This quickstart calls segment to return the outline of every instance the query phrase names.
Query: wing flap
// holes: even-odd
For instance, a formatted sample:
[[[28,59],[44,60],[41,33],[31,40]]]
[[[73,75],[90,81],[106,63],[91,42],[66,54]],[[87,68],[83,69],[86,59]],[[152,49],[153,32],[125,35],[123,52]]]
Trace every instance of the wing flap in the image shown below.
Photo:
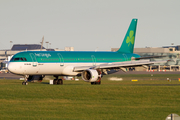
[[[124,62],[114,63],[106,65],[100,65],[96,67],[103,69],[104,67],[104,69],[109,68],[124,67],[130,67],[137,66],[148,65],[156,63],[166,62],[168,61],[157,61],[143,60],[140,60],[136,61],[130,61]]]
[[[96,66],[75,66],[73,71],[76,72],[80,72],[84,70],[94,68]]]

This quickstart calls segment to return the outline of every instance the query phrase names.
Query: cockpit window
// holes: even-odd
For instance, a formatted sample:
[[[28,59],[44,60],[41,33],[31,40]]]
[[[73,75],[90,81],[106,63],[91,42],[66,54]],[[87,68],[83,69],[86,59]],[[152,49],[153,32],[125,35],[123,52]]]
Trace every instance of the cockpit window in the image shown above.
[[[19,61],[19,58],[14,58],[14,61]]]
[[[24,61],[28,61],[26,60],[28,59],[24,58],[23,57]]]
[[[25,58],[14,58],[14,61],[27,61],[27,59]]]

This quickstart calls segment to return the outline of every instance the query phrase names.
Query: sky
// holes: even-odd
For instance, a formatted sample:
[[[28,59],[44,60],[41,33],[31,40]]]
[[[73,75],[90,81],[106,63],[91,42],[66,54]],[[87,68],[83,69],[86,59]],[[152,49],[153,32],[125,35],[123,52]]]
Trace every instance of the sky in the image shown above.
[[[180,45],[180,14],[179,16],[180,8],[180,0],[0,0],[0,50],[6,49],[10,49],[12,46],[12,44],[39,44],[42,40],[43,35],[44,37],[44,47],[64,49],[66,47],[74,47],[74,50],[80,50],[84,51],[91,50],[109,50],[112,48],[118,48],[120,47],[128,28],[130,23],[133,18],[137,18],[138,20],[135,42],[135,48],[146,47],[156,47],[169,46],[173,43],[175,45]],[[49,42],[48,46],[45,42]]]

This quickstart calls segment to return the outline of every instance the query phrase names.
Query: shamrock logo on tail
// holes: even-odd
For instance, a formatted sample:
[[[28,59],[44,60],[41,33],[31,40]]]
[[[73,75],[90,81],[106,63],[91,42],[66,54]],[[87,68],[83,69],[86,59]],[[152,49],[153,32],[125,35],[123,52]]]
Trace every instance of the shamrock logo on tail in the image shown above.
[[[132,29],[129,33],[129,36],[127,36],[126,42],[128,45],[128,47],[131,43],[133,46],[134,42],[134,38],[133,34],[134,36],[134,31]]]

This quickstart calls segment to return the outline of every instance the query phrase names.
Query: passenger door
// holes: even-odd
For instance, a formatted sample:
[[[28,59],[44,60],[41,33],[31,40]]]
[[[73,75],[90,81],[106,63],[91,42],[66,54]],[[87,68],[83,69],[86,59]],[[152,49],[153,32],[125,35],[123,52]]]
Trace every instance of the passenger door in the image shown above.
[[[64,66],[64,61],[63,57],[59,52],[58,54],[60,61],[60,66]]]
[[[94,55],[91,55],[92,60],[93,64],[93,66],[96,66],[96,59]]]
[[[123,54],[124,58],[124,61],[127,61],[128,59],[126,54]]]
[[[30,53],[30,54],[32,61],[32,65],[33,67],[37,67],[37,63],[38,65],[36,57],[33,53]]]

